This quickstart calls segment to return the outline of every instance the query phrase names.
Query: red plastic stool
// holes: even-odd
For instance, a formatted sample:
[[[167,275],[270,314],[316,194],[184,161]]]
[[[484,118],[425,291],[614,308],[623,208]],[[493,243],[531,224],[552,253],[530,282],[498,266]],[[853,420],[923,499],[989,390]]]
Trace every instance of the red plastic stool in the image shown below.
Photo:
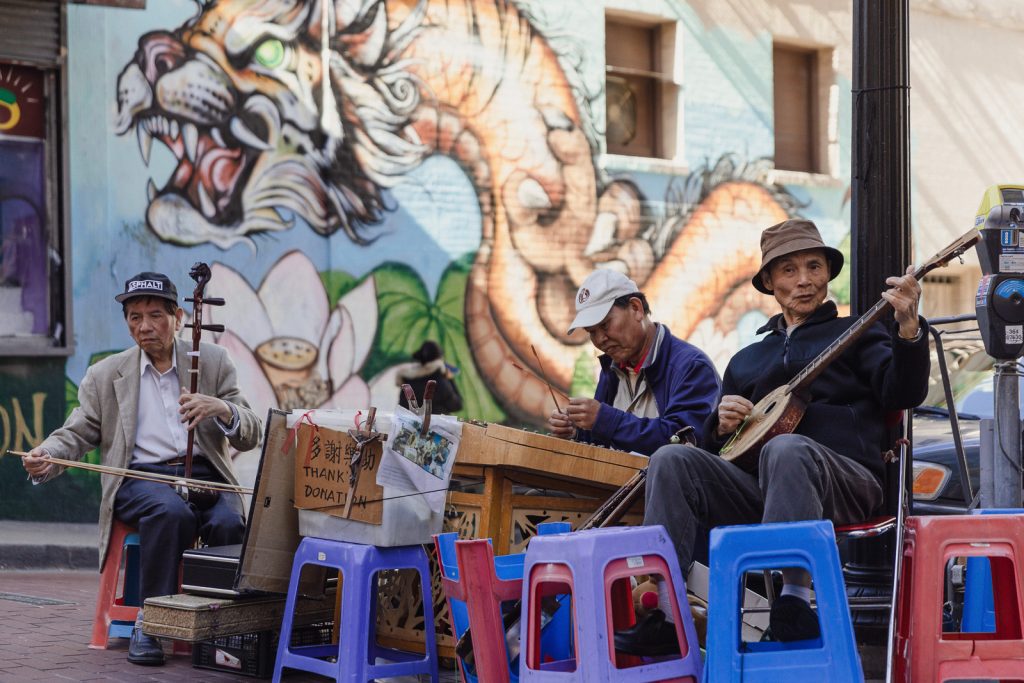
[[[129,637],[140,608],[138,604],[138,569],[137,562],[129,562],[132,547],[138,548],[139,540],[137,531],[115,519],[112,527],[107,552],[102,566],[91,640],[88,647],[92,649],[107,649],[109,637]],[[122,568],[124,577],[121,582]]]
[[[1020,679],[1024,674],[1024,597],[1021,590],[1021,573],[1024,569],[1024,516],[1019,515],[949,516],[907,517],[904,537],[900,600],[897,613],[897,629],[894,660],[894,680],[918,683],[984,678]],[[990,558],[995,606],[996,631],[983,633],[942,632],[942,600],[947,562],[952,558],[979,556]]]
[[[522,580],[503,580],[496,576],[493,549],[489,541],[481,539],[461,541],[454,544],[460,575],[458,581],[442,576],[443,589],[448,600],[464,601],[473,635],[475,670],[479,680],[497,683],[507,683],[512,679],[508,661],[501,603],[519,599],[522,592]],[[435,544],[441,557],[440,542],[435,535]]]

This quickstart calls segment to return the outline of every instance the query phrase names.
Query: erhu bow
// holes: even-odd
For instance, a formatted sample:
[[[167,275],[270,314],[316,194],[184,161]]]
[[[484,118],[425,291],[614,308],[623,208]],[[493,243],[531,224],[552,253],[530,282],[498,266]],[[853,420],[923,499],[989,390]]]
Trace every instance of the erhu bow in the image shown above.
[[[204,290],[212,275],[210,267],[205,262],[196,262],[191,269],[189,275],[196,283],[192,296],[184,299],[193,304],[192,321],[185,326],[192,328],[192,349],[190,353],[189,384],[190,393],[195,394],[198,390],[200,351],[201,331],[223,332],[225,328],[220,324],[202,324],[204,304],[212,306],[224,306],[224,298],[204,297]],[[215,504],[219,493],[215,491],[200,489],[191,486],[184,489],[179,488],[179,492],[185,500],[203,511]],[[199,425],[195,425],[187,432],[187,443],[184,467],[184,475],[186,479],[192,479],[192,471],[195,435],[195,430]]]
[[[197,479],[187,479],[177,476],[146,472],[125,468],[64,459],[46,455],[46,461],[63,467],[79,469],[104,474],[160,483],[170,484],[180,491],[181,487],[193,489],[235,493],[246,495],[251,495],[253,490],[247,487],[227,483],[206,481]],[[0,458],[7,456],[25,458],[31,455],[27,452],[9,449],[0,454]]]

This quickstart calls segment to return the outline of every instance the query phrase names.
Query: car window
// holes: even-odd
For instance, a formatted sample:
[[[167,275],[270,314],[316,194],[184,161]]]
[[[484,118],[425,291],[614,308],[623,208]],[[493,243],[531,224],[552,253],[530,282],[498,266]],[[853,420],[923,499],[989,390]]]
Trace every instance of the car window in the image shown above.
[[[976,415],[983,418],[993,418],[993,398],[994,361],[985,351],[983,343],[976,332],[967,335],[954,333],[943,336],[943,348],[950,377],[950,383],[957,412]],[[947,407],[935,346],[933,340],[931,370],[928,394],[922,405],[943,409]],[[1024,392],[1020,404],[1024,409]]]

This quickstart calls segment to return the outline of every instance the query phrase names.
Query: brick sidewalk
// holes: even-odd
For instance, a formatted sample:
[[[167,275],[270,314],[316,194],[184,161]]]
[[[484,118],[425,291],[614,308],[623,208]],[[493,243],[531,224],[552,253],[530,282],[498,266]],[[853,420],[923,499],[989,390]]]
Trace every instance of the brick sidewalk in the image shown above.
[[[99,575],[97,571],[7,571],[0,571],[0,682],[13,683],[29,681],[251,681],[255,679],[238,675],[193,668],[190,656],[168,654],[164,667],[141,667],[127,662],[127,639],[113,639],[108,650],[88,650]],[[330,680],[315,675],[286,671],[284,679],[293,682]],[[442,671],[442,681],[457,681],[450,671]]]

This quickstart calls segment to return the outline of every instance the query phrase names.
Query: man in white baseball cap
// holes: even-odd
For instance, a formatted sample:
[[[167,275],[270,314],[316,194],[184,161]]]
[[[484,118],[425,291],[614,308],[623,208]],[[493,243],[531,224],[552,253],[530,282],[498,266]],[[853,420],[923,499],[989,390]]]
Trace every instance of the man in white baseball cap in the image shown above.
[[[568,333],[582,328],[589,334],[591,342],[603,353],[599,358],[601,372],[594,398],[572,397],[564,413],[555,411],[548,418],[553,435],[650,455],[686,427],[692,427],[699,442],[703,423],[716,405],[720,386],[718,376],[709,358],[698,348],[673,336],[665,326],[652,321],[647,300],[636,284],[622,273],[607,269],[597,269],[585,279],[575,296],[576,314]]]

